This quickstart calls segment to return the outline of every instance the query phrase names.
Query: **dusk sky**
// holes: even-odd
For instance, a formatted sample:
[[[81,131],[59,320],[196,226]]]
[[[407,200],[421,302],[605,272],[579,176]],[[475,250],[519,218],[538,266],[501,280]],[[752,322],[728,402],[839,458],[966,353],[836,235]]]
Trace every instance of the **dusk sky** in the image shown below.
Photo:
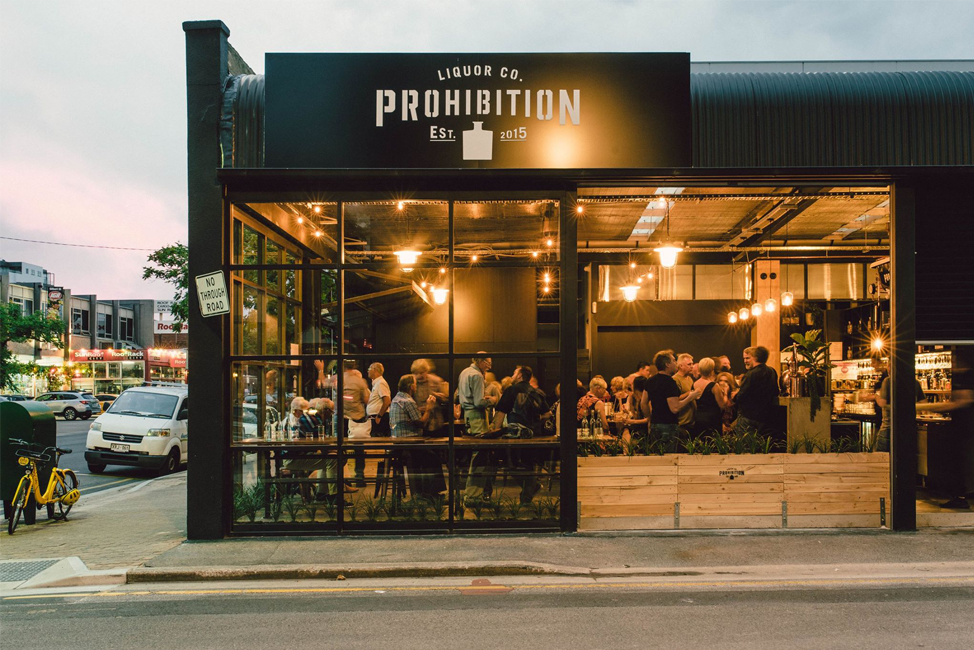
[[[263,72],[265,52],[378,52],[689,51],[693,61],[973,59],[974,2],[867,2],[571,1],[464,2],[460,1],[252,2],[106,2],[2,0],[0,12],[0,237],[62,243],[147,249],[134,251],[61,246],[0,239],[0,258],[35,263],[54,273],[57,281],[77,293],[97,293],[100,298],[171,298],[168,285],[140,280],[148,250],[186,239],[186,129],[184,35],[180,24],[186,20],[221,19],[230,27],[230,42],[257,72]]]

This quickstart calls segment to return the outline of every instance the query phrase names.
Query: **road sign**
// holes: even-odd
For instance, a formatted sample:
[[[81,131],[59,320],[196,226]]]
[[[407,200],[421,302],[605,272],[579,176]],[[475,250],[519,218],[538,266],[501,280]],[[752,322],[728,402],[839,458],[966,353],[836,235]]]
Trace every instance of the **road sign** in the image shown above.
[[[230,311],[228,294],[223,271],[218,271],[196,277],[197,295],[202,316],[207,317],[226,314]]]
[[[171,313],[175,302],[174,300],[155,300],[154,303],[154,313],[166,314]]]

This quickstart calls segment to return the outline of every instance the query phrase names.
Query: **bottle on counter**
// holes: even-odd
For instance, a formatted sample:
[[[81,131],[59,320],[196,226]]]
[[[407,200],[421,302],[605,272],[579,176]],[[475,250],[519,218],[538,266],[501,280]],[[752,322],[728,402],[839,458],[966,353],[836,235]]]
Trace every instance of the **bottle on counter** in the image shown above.
[[[591,437],[591,432],[589,418],[587,414],[582,419],[580,437],[584,439]]]

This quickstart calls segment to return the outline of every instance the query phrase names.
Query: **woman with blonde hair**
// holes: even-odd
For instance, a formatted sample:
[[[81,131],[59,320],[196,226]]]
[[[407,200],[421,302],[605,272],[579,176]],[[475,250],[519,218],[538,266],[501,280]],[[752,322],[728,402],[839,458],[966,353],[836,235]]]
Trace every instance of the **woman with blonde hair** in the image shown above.
[[[594,410],[601,421],[603,431],[609,431],[608,422],[606,416],[605,402],[603,400],[607,393],[607,385],[604,379],[600,376],[596,376],[589,382],[589,391],[578,400],[577,407],[577,421],[580,422],[585,418],[589,417],[589,412]]]

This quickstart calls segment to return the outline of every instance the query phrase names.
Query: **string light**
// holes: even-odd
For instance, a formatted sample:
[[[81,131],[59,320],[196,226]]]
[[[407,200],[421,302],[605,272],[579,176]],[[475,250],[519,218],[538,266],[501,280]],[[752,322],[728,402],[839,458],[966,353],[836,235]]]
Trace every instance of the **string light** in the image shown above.
[[[298,217],[297,218],[297,223],[299,224],[303,224],[304,222],[304,218],[300,216]]]
[[[553,239],[549,238],[545,242],[547,247],[553,247],[554,243]]]
[[[883,350],[884,346],[884,342],[882,338],[877,336],[872,339],[871,346],[874,351],[878,352]]]
[[[439,272],[441,275],[446,273],[446,269],[443,267],[442,266],[439,270]]]
[[[403,201],[399,201],[397,204],[397,210],[401,211],[404,209],[405,205]]]
[[[479,258],[477,254],[473,254],[471,257],[471,261],[473,262],[477,262]]]
[[[538,258],[539,254],[539,252],[537,251],[532,251],[531,256],[532,254],[532,258]]]
[[[635,269],[637,265],[636,264],[635,262],[631,262],[630,264],[630,268],[633,269]]]
[[[314,232],[314,236],[317,237],[321,237],[323,234],[324,233],[320,230],[316,229]]]
[[[313,209],[315,213],[320,214],[322,210],[320,206],[314,206],[314,208]]]
[[[584,210],[583,206],[582,205],[578,205],[576,209],[577,214],[582,214]]]

